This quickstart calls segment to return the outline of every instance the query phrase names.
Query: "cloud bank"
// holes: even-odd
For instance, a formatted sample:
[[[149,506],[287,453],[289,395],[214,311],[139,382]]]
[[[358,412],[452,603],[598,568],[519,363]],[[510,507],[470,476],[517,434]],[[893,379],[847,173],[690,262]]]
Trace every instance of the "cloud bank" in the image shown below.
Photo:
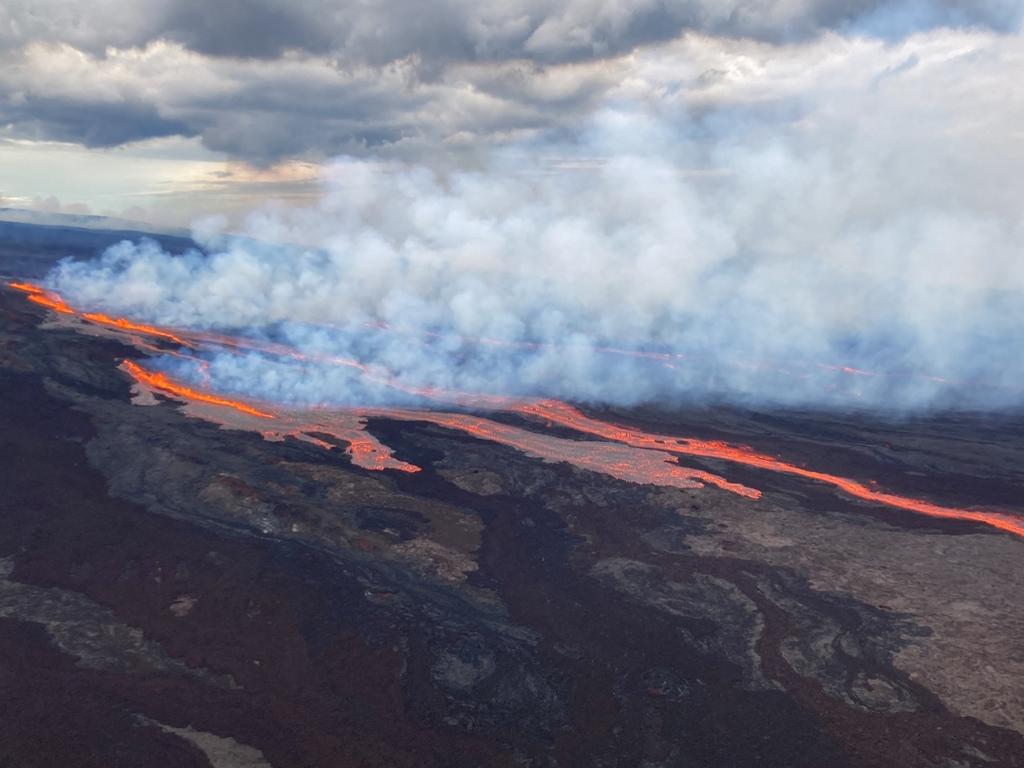
[[[1024,224],[1020,215],[1024,154],[1019,137],[1024,99],[992,87],[1024,62],[1019,36],[947,31],[916,35],[897,46],[870,38],[831,38],[783,48],[701,44],[631,59],[628,77],[572,140],[504,147],[469,169],[452,170],[406,160],[345,157],[326,169],[320,205],[302,210],[261,210],[250,217],[245,238],[224,237],[210,221],[198,229],[209,255],[170,256],[149,243],[117,245],[96,262],[64,262],[48,282],[75,303],[168,325],[237,330],[287,341],[313,356],[354,357],[407,385],[624,404],[702,399],[808,406],[864,406],[889,410],[1020,405],[1024,378]],[[339,366],[290,362],[252,353],[215,355],[208,373],[220,390],[283,401],[358,404],[403,402],[406,397]],[[663,96],[689,72],[698,86],[677,100]]]
[[[340,154],[379,154],[415,158],[425,151],[463,153],[569,131],[617,90],[633,59],[660,46],[700,48],[701,41],[744,42],[746,46],[800,44],[838,35],[898,42],[926,30],[949,28],[1013,35],[1019,33],[1022,5],[1019,0],[730,0],[496,0],[385,0],[373,3],[331,0],[100,0],[8,0],[0,5],[0,138],[78,143],[90,147],[111,147],[164,137],[193,137],[212,150],[263,165],[296,156],[322,158]]]
[[[524,59],[553,62],[606,57],[646,44],[672,39],[687,31],[773,42],[803,41],[823,31],[860,31],[892,38],[939,26],[974,26],[1006,32],[1019,26],[1021,7],[1011,0],[758,0],[510,0],[482,3],[471,0],[381,0],[372,4],[350,0],[222,0],[216,3],[186,0],[8,0],[0,10],[0,45],[11,48],[37,41],[66,43],[86,52],[102,54],[109,48],[140,48],[157,41],[172,41],[203,55],[238,58],[277,58],[289,51],[331,55],[347,61],[382,64],[412,56],[435,62]]]

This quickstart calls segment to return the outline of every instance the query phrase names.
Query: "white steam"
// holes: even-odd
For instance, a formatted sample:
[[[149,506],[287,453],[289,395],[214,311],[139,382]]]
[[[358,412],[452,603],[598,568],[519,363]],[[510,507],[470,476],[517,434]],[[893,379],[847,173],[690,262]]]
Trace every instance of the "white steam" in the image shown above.
[[[172,326],[239,330],[287,341],[310,353],[352,356],[408,385],[566,398],[620,404],[708,397],[796,405],[864,405],[888,409],[1007,406],[1024,400],[1024,234],[1020,95],[1012,95],[1022,61],[1020,38],[948,32],[918,37],[898,47],[839,38],[765,57],[760,70],[747,59],[734,71],[701,72],[703,90],[679,99],[665,94],[670,61],[639,58],[634,64],[643,92],[628,84],[574,142],[503,150],[475,169],[439,172],[429,166],[382,160],[339,160],[325,171],[323,197],[314,209],[259,211],[250,217],[245,238],[228,238],[206,225],[202,240],[210,255],[169,256],[152,243],[122,243],[94,262],[63,262],[48,282],[74,303]],[[335,365],[288,362],[253,353],[216,355],[209,370],[215,388],[281,400],[356,404],[392,402],[404,396]],[[665,360],[617,355],[607,347],[682,355]],[[834,366],[848,366],[882,375],[843,372]]]

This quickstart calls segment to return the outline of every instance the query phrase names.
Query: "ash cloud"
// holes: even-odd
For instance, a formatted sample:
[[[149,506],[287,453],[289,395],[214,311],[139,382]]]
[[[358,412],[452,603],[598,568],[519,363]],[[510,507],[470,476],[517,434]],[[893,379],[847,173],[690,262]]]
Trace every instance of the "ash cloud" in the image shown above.
[[[385,159],[340,159],[325,171],[322,198],[315,208],[261,210],[250,216],[244,238],[221,235],[215,221],[198,228],[209,255],[170,256],[151,243],[121,243],[95,262],[63,262],[48,282],[74,303],[169,325],[238,330],[289,342],[312,356],[352,356],[405,385],[624,404],[702,399],[805,406],[854,406],[901,412],[933,407],[989,408],[1021,405],[1024,376],[1024,226],[1020,216],[1024,155],[1017,139],[1023,105],[982,86],[1022,63],[1019,42],[975,33],[920,36],[899,47],[850,41],[837,65],[834,44],[771,52],[753,79],[735,71],[708,76],[716,100],[651,101],[634,92],[604,105],[573,141],[498,149],[472,171]],[[254,353],[218,355],[210,362],[211,381],[223,391],[289,402],[353,404],[405,403],[408,397],[338,366],[289,362]],[[637,60],[634,74],[657,92],[676,75],[670,60]],[[625,356],[609,348],[674,356]]]

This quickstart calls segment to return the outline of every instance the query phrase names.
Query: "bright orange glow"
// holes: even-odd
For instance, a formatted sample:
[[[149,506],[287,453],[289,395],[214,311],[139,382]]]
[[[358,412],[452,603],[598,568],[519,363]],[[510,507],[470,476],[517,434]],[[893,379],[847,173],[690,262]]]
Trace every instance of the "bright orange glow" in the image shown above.
[[[327,414],[316,414],[325,417],[314,423],[304,419],[311,414],[305,413],[301,414],[281,413],[276,420],[277,430],[266,430],[261,434],[268,439],[279,439],[286,436],[314,444],[326,450],[333,450],[336,445],[316,435],[326,434],[348,444],[346,451],[353,465],[373,471],[395,470],[407,473],[421,472],[421,467],[395,458],[390,449],[366,430],[366,421],[362,413],[338,411]]]
[[[749,447],[732,445],[722,442],[656,435],[611,424],[588,417],[568,404],[557,401],[545,401],[519,406],[517,412],[579,431],[641,448],[649,448],[680,454],[724,460],[760,469],[797,476],[830,485],[856,498],[937,518],[964,520],[981,523],[1024,537],[1024,519],[1008,514],[946,507],[920,500],[878,490],[865,483],[823,472],[807,469],[755,451]]]
[[[119,330],[137,333],[170,341],[183,346],[189,346],[189,343],[180,336],[155,326],[139,323],[123,318],[117,318],[98,312],[85,313],[75,309],[69,305],[56,293],[47,291],[33,284],[20,282],[9,282],[9,287],[26,293],[29,301],[61,314],[71,315],[94,324]]]
[[[40,294],[44,292],[42,288],[30,283],[16,281],[12,281],[7,283],[9,287],[16,290],[31,294]]]
[[[560,461],[632,482],[691,488],[706,483],[754,500],[761,496],[761,492],[710,473],[679,465],[678,456],[692,456],[722,460],[758,469],[795,476],[829,485],[855,498],[932,517],[977,522],[1024,537],[1024,519],[1004,512],[953,508],[880,490],[873,484],[801,467],[746,447],[722,442],[653,434],[594,419],[561,401],[520,402],[511,398],[405,386],[390,375],[354,360],[329,355],[305,354],[285,345],[205,332],[175,332],[100,313],[80,313],[56,295],[30,283],[9,282],[10,288],[23,292],[33,303],[104,327],[171,341],[186,347],[213,344],[232,349],[248,349],[304,361],[350,367],[370,381],[414,395],[465,406],[508,411],[601,438],[602,441],[567,440],[463,414],[395,409],[345,412],[345,418],[332,420],[326,412],[316,424],[304,424],[298,416],[275,414],[239,400],[228,399],[175,382],[166,375],[145,370],[130,360],[121,366],[139,382],[178,399],[219,406],[235,412],[281,423],[281,430],[266,430],[264,434],[288,434],[328,447],[332,447],[308,433],[325,431],[348,443],[353,463],[371,469],[397,469],[410,473],[420,468],[393,458],[388,448],[364,431],[361,415],[377,415],[396,419],[425,421],[510,447],[550,461]],[[665,363],[680,356],[601,347],[604,352],[645,357]],[[857,376],[882,375],[854,368],[821,364],[825,368]],[[491,338],[480,342],[505,344]],[[163,352],[146,345],[148,351]]]
[[[146,370],[129,360],[125,360],[121,367],[130,375],[138,381],[154,389],[177,398],[225,407],[248,415],[266,419],[274,418],[273,414],[255,408],[241,401],[224,398],[194,389],[174,381],[165,374]]]
[[[189,343],[177,335],[150,325],[138,323],[122,318],[116,318],[100,313],[81,313],[79,316],[88,321],[96,324],[164,339],[178,344],[182,346],[189,346]]]
[[[59,297],[48,295],[44,293],[32,293],[27,296],[29,301],[61,314],[76,315],[77,313]]]
[[[302,423],[289,412],[275,413],[259,409],[243,401],[224,398],[176,382],[165,374],[149,371],[129,360],[124,360],[121,366],[136,382],[154,390],[181,400],[217,406],[225,409],[224,415],[202,414],[205,418],[227,426],[239,428],[252,428],[248,423],[240,423],[230,417],[230,413],[253,416],[273,422],[272,427],[260,431],[266,439],[279,439],[286,435],[311,443],[328,450],[333,449],[334,445],[314,435],[319,432],[326,433],[348,443],[347,452],[356,466],[375,471],[390,469],[411,473],[422,471],[420,467],[394,458],[389,449],[366,431],[363,417],[347,414],[326,423]]]
[[[30,283],[14,281],[8,283],[9,287],[31,294],[29,300],[60,313],[74,316],[105,327],[149,335],[186,346],[210,342],[231,349],[246,349],[302,361],[349,367],[359,371],[369,381],[416,396],[446,400],[469,406],[494,408],[501,407],[501,398],[402,385],[389,375],[376,371],[355,360],[323,354],[304,354],[287,345],[202,331],[171,331],[121,318],[116,318],[100,313],[85,313],[71,307],[57,294]],[[670,361],[683,361],[687,356],[679,353],[642,351],[610,346],[597,346],[592,349],[597,353],[629,357],[657,362],[670,369],[678,367]],[[894,374],[870,371],[847,366],[817,363],[818,368],[860,377],[907,377],[924,379],[938,383],[951,383],[945,378],[921,374]],[[558,345],[547,342],[505,340],[487,337],[456,336],[461,342],[522,349],[557,349]],[[808,378],[808,373],[789,370],[778,362],[736,361],[735,366],[784,374],[803,379]],[[425,338],[438,338],[446,334],[393,326],[383,323],[366,323],[366,327]]]
[[[384,446],[375,438],[364,432],[362,436],[353,436],[348,439],[349,445],[347,451],[352,458],[353,463],[361,467],[372,470],[394,469],[408,473],[416,473],[421,471],[421,467],[394,459],[389,449]]]
[[[12,289],[20,291],[27,294],[27,299],[34,303],[61,314],[76,315],[76,311],[66,304],[61,297],[53,293],[48,292],[36,285],[24,282],[12,281],[7,284]]]
[[[565,462],[583,469],[608,475],[629,482],[681,488],[697,488],[708,483],[750,499],[757,499],[761,495],[758,490],[734,483],[708,472],[680,465],[670,453],[659,450],[646,450],[608,442],[576,440],[545,435],[487,419],[468,415],[423,411],[379,409],[367,412],[373,415],[402,420],[423,421],[513,448],[523,453],[552,462]]]
[[[233,350],[247,350],[303,362],[350,368],[360,374],[364,380],[412,396],[458,404],[466,407],[501,408],[515,401],[508,397],[468,393],[429,387],[417,387],[403,384],[394,376],[353,359],[339,356],[313,352],[305,353],[287,345],[263,340],[233,336],[205,331],[182,333],[194,344],[207,343]]]

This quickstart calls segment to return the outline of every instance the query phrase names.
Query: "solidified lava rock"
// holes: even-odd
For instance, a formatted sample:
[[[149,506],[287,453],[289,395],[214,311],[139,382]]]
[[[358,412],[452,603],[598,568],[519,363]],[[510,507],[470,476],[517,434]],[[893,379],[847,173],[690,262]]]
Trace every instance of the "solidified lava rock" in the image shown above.
[[[875,508],[802,480],[718,465],[708,469],[766,491],[757,502],[715,488],[671,489],[628,483],[425,424],[373,420],[368,428],[422,473],[372,472],[353,466],[342,452],[292,440],[275,443],[185,416],[172,403],[135,407],[117,361],[137,352],[111,339],[40,327],[45,312],[0,291],[0,766],[218,765],[323,766],[1017,766],[1024,765],[1023,540],[974,525],[925,519]],[[956,503],[1004,503],[1024,485],[1024,422],[867,425],[836,415],[701,412],[629,414],[693,433],[829,459],[828,470],[883,479],[894,490],[917,493],[934,470],[957,479]]]

